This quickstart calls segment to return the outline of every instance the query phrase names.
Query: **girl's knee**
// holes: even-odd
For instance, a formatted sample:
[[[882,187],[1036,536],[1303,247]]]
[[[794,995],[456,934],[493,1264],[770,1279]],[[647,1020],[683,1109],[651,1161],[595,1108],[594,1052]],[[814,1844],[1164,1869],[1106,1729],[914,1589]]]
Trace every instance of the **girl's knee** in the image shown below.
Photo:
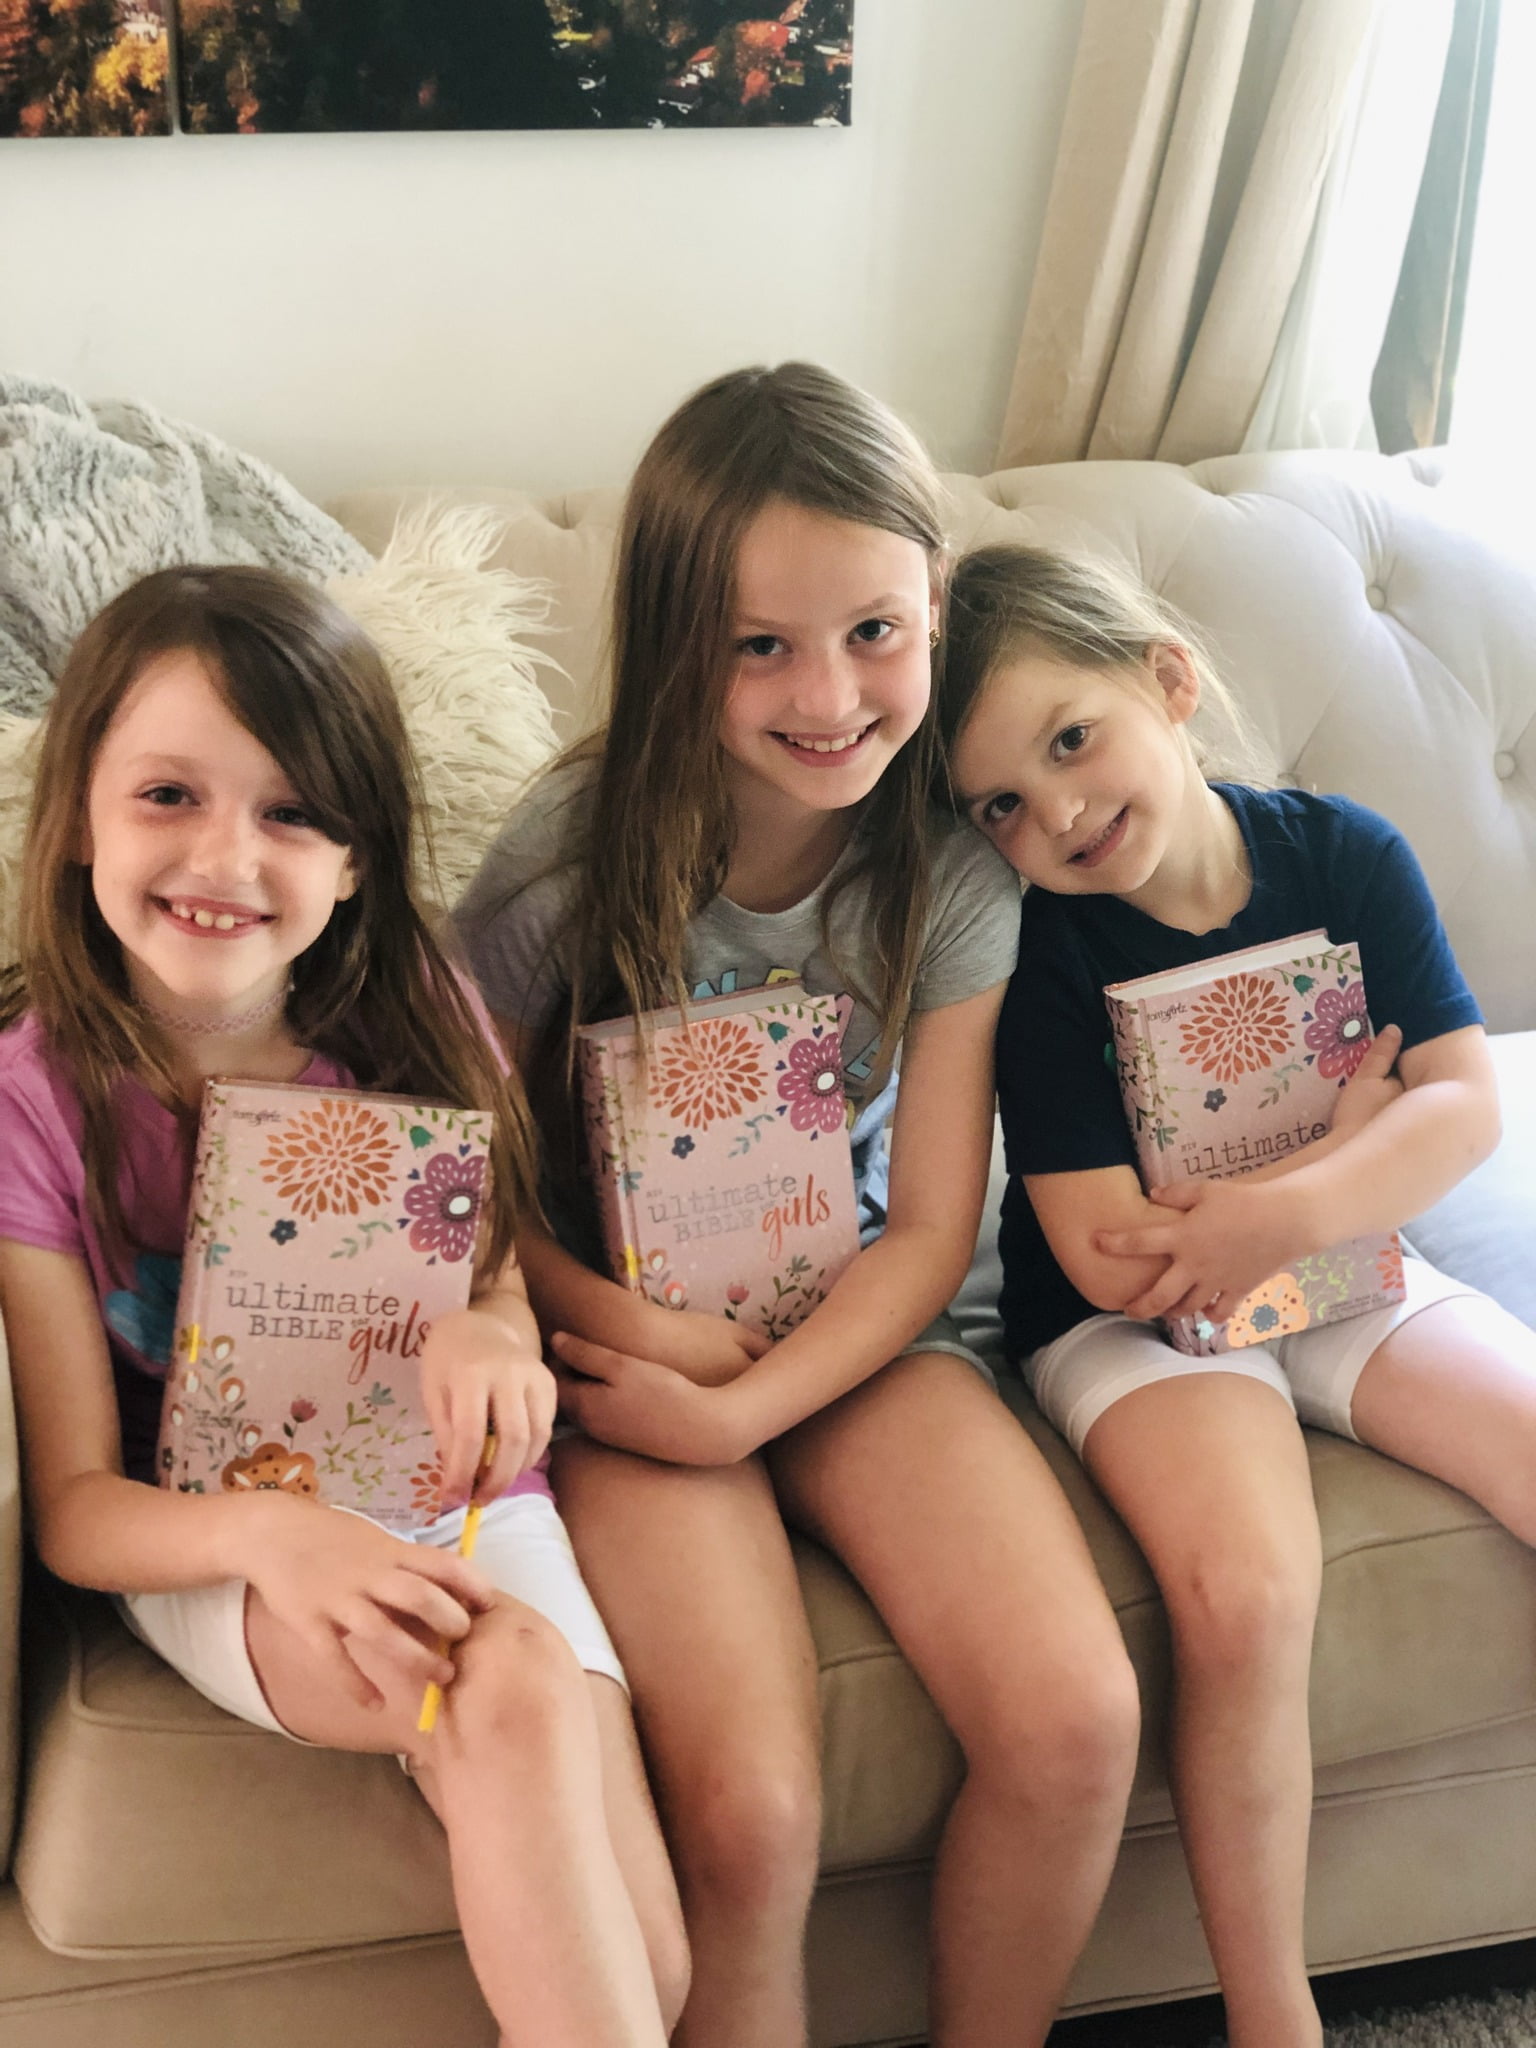
[[[815,1886],[819,1863],[821,1820],[819,1783],[814,1769],[747,1768],[738,1773],[708,1773],[672,1799],[669,1831],[679,1882],[687,1899],[736,1912],[769,1914],[782,1910],[802,1910]]]
[[[995,1785],[1012,1784],[1018,1796],[1034,1806],[1058,1806],[1069,1809],[1122,1808],[1128,1795],[1138,1753],[1141,1717],[1138,1681],[1118,1633],[1112,1643],[1047,1675],[1023,1662],[1018,1687],[999,1686],[994,1702],[1003,1712],[989,1711],[980,1725],[960,1735],[969,1773]]]
[[[1309,1656],[1321,1588],[1321,1562],[1308,1547],[1259,1546],[1222,1556],[1212,1554],[1167,1577],[1162,1587],[1179,1658],[1217,1667],[1238,1667],[1272,1659]]]
[[[450,1689],[450,1716],[460,1742],[514,1743],[525,1752],[531,1747],[548,1747],[567,1736],[574,1725],[585,1725],[591,1709],[585,1677],[573,1649],[556,1627],[536,1611],[508,1598],[497,1601],[475,1624],[456,1654],[457,1674]]]

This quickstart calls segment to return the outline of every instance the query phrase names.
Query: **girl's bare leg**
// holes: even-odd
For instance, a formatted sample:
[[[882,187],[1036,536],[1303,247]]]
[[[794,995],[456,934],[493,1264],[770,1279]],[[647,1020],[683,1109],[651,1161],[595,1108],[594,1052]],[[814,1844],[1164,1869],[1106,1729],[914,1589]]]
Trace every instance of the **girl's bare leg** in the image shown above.
[[[1162,1590],[1172,1632],[1174,1669],[1171,1775],[1180,1828],[1205,1931],[1223,1992],[1232,2048],[1316,2048],[1322,2032],[1306,1974],[1303,1915],[1312,1789],[1307,1687],[1321,1573],[1321,1548],[1304,1442],[1292,1412],[1274,1388],[1242,1376],[1210,1372],[1142,1387],[1112,1406],[1088,1431],[1084,1461],[1140,1544]]]
[[[313,1653],[251,1593],[247,1600],[247,1637],[256,1670],[276,1717],[293,1732],[329,1747],[367,1751],[407,1750],[448,1835],[456,1901],[471,1965],[508,2048],[660,2048],[667,2038],[645,1939],[610,1835],[603,1777],[603,1747],[589,1685],[566,1641],[540,1615],[505,1597],[479,1618],[456,1654],[457,1671],[430,1739],[415,1735],[420,1688],[403,1686],[395,1669],[358,1651],[357,1660],[385,1697],[382,1711],[366,1710],[319,1679]]]
[[[862,1583],[961,1745],[968,1771],[938,1849],[933,1908],[930,2030],[935,2048],[1015,2048],[1044,2039],[1098,1909],[1118,1847],[1136,1754],[1138,1708],[1134,1676],[1079,1525],[1049,1468],[1018,1423],[968,1365],[950,1355],[927,1354],[901,1359],[781,1440],[770,1456],[786,1514],[833,1550]]]
[[[1354,1393],[1351,1420],[1358,1436],[1373,1447],[1468,1494],[1527,1544],[1536,1545],[1536,1332],[1488,1300],[1459,1297],[1427,1307],[1393,1332],[1368,1361]]]
[[[692,1961],[692,1985],[675,2038],[681,2048],[801,2048],[805,2035],[802,1935],[820,1850],[819,1731],[814,1653],[785,1529],[765,1474],[757,1461],[719,1470],[663,1466],[578,1438],[557,1445],[555,1472],[562,1512],[589,1587],[608,1625],[632,1688],[635,1715],[682,1894]]]
[[[670,2038],[687,1996],[690,1968],[681,1904],[646,1777],[628,1696],[613,1679],[589,1672],[587,1681],[597,1722],[609,1838],[641,1926],[665,2027]]]

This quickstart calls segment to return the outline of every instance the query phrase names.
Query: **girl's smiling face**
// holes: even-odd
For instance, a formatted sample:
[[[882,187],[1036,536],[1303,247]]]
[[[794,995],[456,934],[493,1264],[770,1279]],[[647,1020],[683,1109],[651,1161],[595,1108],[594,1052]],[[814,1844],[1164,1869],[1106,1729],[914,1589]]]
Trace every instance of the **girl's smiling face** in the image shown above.
[[[235,717],[197,655],[183,651],[162,655],[141,672],[118,706],[98,749],[89,782],[83,860],[91,867],[93,893],[104,920],[122,945],[131,985],[142,998],[207,1022],[235,1014],[281,989],[293,961],[322,933],[334,909],[356,886],[348,850],[321,832],[277,761]]]
[[[730,786],[739,799],[780,799],[793,815],[844,809],[867,797],[899,749],[918,731],[927,710],[931,686],[929,635],[938,617],[929,559],[923,545],[902,535],[774,501],[757,514],[742,539],[736,566],[736,612],[733,622],[734,670],[719,730]]]
[[[954,786],[965,813],[1028,882],[1060,894],[1111,894],[1132,899],[1153,880],[1170,849],[1195,788],[1205,789],[1180,729],[1197,707],[1199,688],[1192,664],[1179,646],[1153,646],[1142,663],[1127,668],[1089,668],[1037,651],[1017,655],[992,672],[957,737],[951,762]]]

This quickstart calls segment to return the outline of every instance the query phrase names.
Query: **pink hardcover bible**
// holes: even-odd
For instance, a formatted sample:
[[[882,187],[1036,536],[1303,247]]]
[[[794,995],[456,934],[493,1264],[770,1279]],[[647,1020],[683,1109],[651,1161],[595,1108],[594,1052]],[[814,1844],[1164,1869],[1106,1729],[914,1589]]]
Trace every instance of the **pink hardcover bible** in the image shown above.
[[[1106,988],[1119,1077],[1145,1188],[1241,1175],[1290,1157],[1328,1133],[1339,1092],[1359,1065],[1373,1038],[1356,944],[1331,945],[1326,932],[1316,931]],[[1168,1322],[1169,1341],[1190,1355],[1211,1355],[1355,1315],[1404,1298],[1401,1249],[1396,1233],[1346,1242],[1305,1258],[1265,1282],[1219,1324],[1193,1315]]]
[[[363,1092],[211,1079],[204,1090],[171,1371],[166,1386],[157,1459],[159,1481],[166,1488],[208,1493],[279,1489],[360,1510],[389,1528],[422,1526],[438,1513],[440,1478],[434,1440],[419,1397],[419,1357],[432,1320],[468,1301],[481,1207],[486,1193],[491,1115]]]
[[[611,1273],[633,1290],[661,1305],[723,1314],[777,1340],[817,1306],[859,1248],[836,998],[809,995],[798,982],[786,982],[756,991],[689,1004],[686,1024],[677,1010],[581,1028],[578,1044],[590,1160],[599,1200]]]

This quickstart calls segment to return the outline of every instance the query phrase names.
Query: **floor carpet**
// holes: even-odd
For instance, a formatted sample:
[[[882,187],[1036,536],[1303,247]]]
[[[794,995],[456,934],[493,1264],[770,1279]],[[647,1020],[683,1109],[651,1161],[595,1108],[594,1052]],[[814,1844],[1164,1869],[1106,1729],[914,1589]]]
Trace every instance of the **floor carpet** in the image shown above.
[[[1325,2024],[1327,2048],[1536,2048],[1536,1941],[1524,1941],[1315,1978],[1314,1988]],[[1050,2048],[1219,2048],[1222,2041],[1220,2001],[1204,1998],[1175,2004],[1087,2016],[1059,2023],[1050,2036]]]

